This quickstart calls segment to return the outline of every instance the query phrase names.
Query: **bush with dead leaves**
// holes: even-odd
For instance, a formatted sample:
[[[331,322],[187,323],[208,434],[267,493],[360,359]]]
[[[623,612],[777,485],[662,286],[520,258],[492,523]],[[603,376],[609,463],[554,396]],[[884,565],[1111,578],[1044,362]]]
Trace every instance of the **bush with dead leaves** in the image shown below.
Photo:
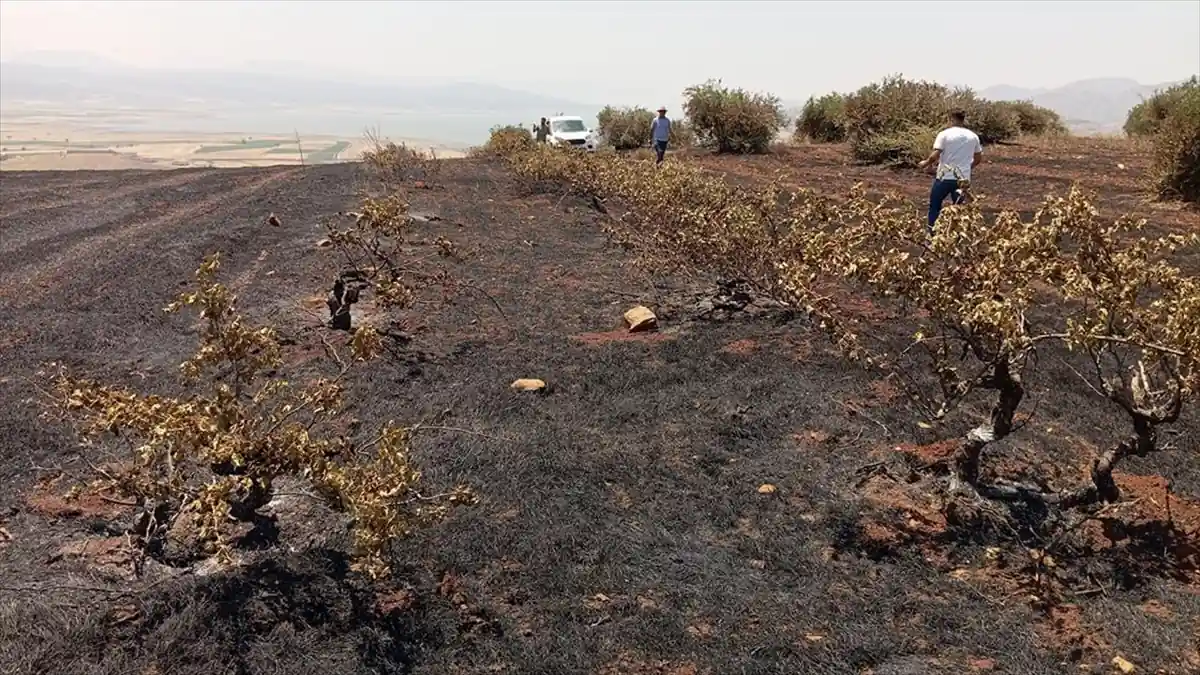
[[[446,269],[437,264],[438,260],[461,261],[469,255],[457,243],[445,237],[438,237],[430,243],[428,255],[413,254],[419,248],[411,233],[417,220],[410,214],[409,205],[401,195],[393,194],[386,197],[365,199],[360,212],[346,214],[353,221],[345,226],[345,219],[326,222],[328,240],[345,266],[335,284],[353,292],[349,301],[338,299],[349,312],[348,302],[356,302],[363,292],[371,294],[378,309],[408,310],[417,303],[421,292],[439,288],[444,299],[464,285]],[[386,334],[391,334],[386,329],[380,328]],[[342,326],[349,327],[349,320]]]
[[[374,174],[387,183],[398,183],[410,181],[434,182],[440,174],[443,160],[439,159],[433,149],[425,152],[409,147],[407,144],[381,140],[376,132],[368,132],[365,137],[370,148],[362,153],[361,158],[364,163]]]
[[[188,389],[180,396],[149,394],[56,372],[52,393],[65,410],[82,421],[82,430],[93,445],[124,449],[116,469],[104,471],[98,482],[135,502],[142,516],[132,533],[150,549],[182,515],[194,519],[196,539],[211,553],[226,561],[232,554],[228,534],[234,521],[249,521],[270,501],[275,483],[284,476],[310,481],[317,496],[349,515],[361,568],[373,576],[387,573],[386,548],[391,541],[442,515],[451,504],[471,501],[470,491],[461,486],[442,494],[427,496],[419,492],[420,475],[409,456],[408,431],[389,422],[370,438],[352,442],[338,423],[343,410],[344,378],[351,369],[372,359],[381,347],[379,334],[365,326],[353,334],[347,355],[330,346],[330,356],[339,364],[337,375],[297,386],[273,375],[281,363],[281,347],[272,328],[251,326],[236,308],[237,297],[218,281],[219,258],[211,256],[198,268],[196,289],[181,295],[167,310],[195,309],[201,321],[199,348],[180,368]]]
[[[537,148],[508,155],[512,168],[523,177],[624,206],[624,215],[609,222],[611,231],[651,258],[748,280],[761,293],[807,310],[852,359],[896,373],[934,424],[971,398],[989,395],[993,402],[990,418],[962,437],[953,460],[926,469],[946,476],[947,505],[963,515],[985,509],[994,501],[1031,502],[1067,510],[1119,498],[1111,471],[1123,458],[1176,448],[1160,439],[1160,428],[1175,422],[1200,389],[1200,280],[1169,262],[1173,253],[1200,246],[1200,235],[1137,236],[1144,223],[1128,218],[1104,221],[1082,191],[1047,199],[1030,220],[1008,211],[988,221],[976,205],[950,207],[932,237],[927,235],[916,208],[898,196],[870,199],[860,184],[847,195],[825,196],[810,191],[788,192],[775,183],[753,188],[732,185],[697,167],[679,163],[660,166],[614,157]],[[1024,401],[1024,379],[1037,354],[1057,346],[1077,356],[1080,374],[1101,398],[1127,417],[1130,431],[1093,458],[1085,484],[1058,488],[982,478],[983,449],[1014,432],[1017,411]],[[919,328],[903,347],[854,326],[847,311],[822,290],[835,286],[901,306]]]
[[[472,147],[468,154],[472,157],[504,157],[516,152],[530,149],[535,146],[535,139],[530,130],[518,125],[502,125],[493,127],[490,131],[488,141],[482,146]]]

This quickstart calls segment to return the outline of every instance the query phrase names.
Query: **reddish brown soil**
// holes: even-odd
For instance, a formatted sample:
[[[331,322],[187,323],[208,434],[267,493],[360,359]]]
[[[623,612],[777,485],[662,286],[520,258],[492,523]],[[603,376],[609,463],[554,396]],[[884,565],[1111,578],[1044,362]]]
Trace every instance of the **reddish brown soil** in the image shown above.
[[[132,511],[132,504],[110,493],[92,488],[86,487],[74,494],[68,491],[69,485],[64,485],[61,479],[42,481],[27,493],[25,503],[29,509],[50,518],[113,518]]]
[[[903,391],[892,382],[888,380],[876,380],[869,385],[871,394],[878,403],[885,404],[891,404],[903,396]]]
[[[902,545],[913,542],[927,546],[938,537],[946,532],[948,522],[935,503],[920,491],[892,480],[877,478],[867,482],[863,489],[867,502],[877,508],[863,521],[862,526],[867,537],[873,544],[883,549],[897,550]]]
[[[721,348],[724,353],[735,355],[747,355],[752,353],[759,348],[757,341],[748,338],[732,341]]]
[[[403,613],[411,610],[418,604],[418,596],[412,589],[400,589],[390,591],[380,592],[377,597],[377,605],[380,612],[384,614]]]
[[[1148,615],[1163,620],[1169,621],[1175,618],[1174,612],[1157,600],[1148,600],[1140,606],[1140,609]]]
[[[1048,643],[1070,654],[1076,655],[1077,660],[1103,660],[1101,655],[1111,653],[1112,649],[1108,643],[1099,637],[1094,627],[1088,625],[1081,608],[1075,604],[1056,604],[1045,608],[1037,623],[1038,629]]]
[[[1132,502],[1130,512],[1127,517],[1140,522],[1160,520],[1173,522],[1175,527],[1184,532],[1200,534],[1200,501],[1173,494],[1166,479],[1157,475],[1135,475],[1118,471],[1114,473],[1114,478],[1125,500]]]
[[[1114,472],[1114,478],[1122,493],[1123,501],[1112,508],[1111,514],[1103,514],[1096,520],[1086,524],[1080,529],[1090,547],[1101,552],[1141,547],[1149,536],[1158,541],[1163,563],[1183,580],[1200,590],[1200,501],[1174,494],[1169,490],[1167,480],[1160,476],[1145,476]]]
[[[922,464],[931,465],[951,459],[961,446],[961,441],[954,439],[947,439],[924,445],[902,444],[896,447],[897,452],[910,456]]]
[[[86,563],[89,567],[102,568],[121,568],[130,566],[134,556],[134,552],[130,542],[126,537],[102,537],[98,538],[83,538],[68,543],[59,548],[52,558],[56,559],[77,560]]]

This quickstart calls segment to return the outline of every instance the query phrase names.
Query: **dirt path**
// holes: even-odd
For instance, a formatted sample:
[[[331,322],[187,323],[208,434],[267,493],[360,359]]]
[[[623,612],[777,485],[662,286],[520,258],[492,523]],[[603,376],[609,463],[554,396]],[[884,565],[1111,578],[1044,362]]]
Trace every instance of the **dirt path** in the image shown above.
[[[124,268],[148,244],[146,234],[152,240],[187,236],[181,229],[191,228],[195,219],[218,215],[222,210],[296,177],[301,169],[288,169],[267,172],[215,192],[208,192],[205,184],[224,177],[214,171],[172,176],[144,185],[124,186],[103,194],[93,210],[109,215],[96,225],[80,219],[58,219],[48,228],[15,228],[0,251],[9,261],[0,272],[0,297],[19,309],[40,302],[40,290],[55,288],[67,276],[93,278],[104,268]],[[72,198],[24,212],[23,223],[36,223],[45,211],[58,211],[72,203]],[[173,202],[162,194],[171,190],[184,193],[183,199]]]

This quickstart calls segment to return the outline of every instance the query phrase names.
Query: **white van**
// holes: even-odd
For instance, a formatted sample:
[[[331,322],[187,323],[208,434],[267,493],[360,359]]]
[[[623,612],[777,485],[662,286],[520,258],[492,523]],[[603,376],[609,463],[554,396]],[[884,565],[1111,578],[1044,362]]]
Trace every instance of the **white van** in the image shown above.
[[[595,151],[599,145],[597,137],[594,131],[588,128],[581,117],[573,116],[555,116],[548,119],[550,128],[547,142],[551,144],[572,146],[591,151]]]

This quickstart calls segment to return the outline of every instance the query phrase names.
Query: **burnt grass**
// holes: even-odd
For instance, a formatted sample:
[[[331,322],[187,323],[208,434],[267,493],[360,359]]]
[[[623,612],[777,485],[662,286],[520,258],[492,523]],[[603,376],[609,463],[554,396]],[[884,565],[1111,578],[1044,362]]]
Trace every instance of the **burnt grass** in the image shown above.
[[[351,383],[351,413],[369,428],[387,420],[430,425],[414,438],[414,454],[430,492],[464,481],[481,499],[394,546],[394,577],[372,586],[349,569],[345,521],[300,495],[281,496],[269,508],[271,540],[244,551],[244,564],[229,571],[148,564],[137,579],[117,537],[126,514],[108,501],[54,509],[54,499],[104,456],[100,448],[81,449],[69,425],[47,416],[35,373],[48,362],[149,391],[179,392],[176,365],[195,343],[189,320],[161,313],[208,251],[223,253],[222,279],[236,289],[249,316],[277,325],[286,339],[290,378],[323,371],[321,339],[346,339],[321,327],[321,299],[340,263],[321,247],[321,221],[357,207],[359,189],[378,190],[360,166],[147,172],[6,173],[0,184],[0,296],[0,478],[0,673],[648,673],[677,675],[739,673],[884,674],[1109,672],[1118,654],[1145,672],[1195,673],[1200,592],[1195,574],[1195,530],[1165,526],[1166,492],[1135,495],[1150,514],[1107,545],[1069,547],[1040,586],[1029,564],[1030,533],[955,528],[938,521],[918,486],[864,475],[862,468],[962,433],[989,404],[983,398],[932,430],[892,384],[843,360],[804,317],[759,302],[739,311],[707,312],[717,280],[646,273],[600,232],[603,217],[582,201],[524,190],[497,162],[446,161],[424,189],[401,185],[422,221],[417,239],[446,235],[475,254],[451,269],[471,286],[447,302],[422,305],[402,318],[413,339],[401,352],[358,372]],[[1055,359],[1045,358],[1030,382],[1031,424],[987,453],[990,469],[1016,477],[1035,472],[1064,486],[1080,479],[1086,458],[1122,430],[1123,421]],[[1123,465],[1131,482],[1166,478],[1181,524],[1200,495],[1193,416],[1179,425],[1178,449]],[[633,338],[622,331],[621,314],[639,302],[659,313],[660,331]],[[885,334],[908,329],[890,310],[864,301],[862,320]],[[508,385],[522,376],[545,379],[545,394],[516,393]],[[701,158],[705,162],[753,178],[752,162]],[[77,554],[79,541],[109,542],[100,554]],[[1200,221],[1172,211],[1173,227]]]

